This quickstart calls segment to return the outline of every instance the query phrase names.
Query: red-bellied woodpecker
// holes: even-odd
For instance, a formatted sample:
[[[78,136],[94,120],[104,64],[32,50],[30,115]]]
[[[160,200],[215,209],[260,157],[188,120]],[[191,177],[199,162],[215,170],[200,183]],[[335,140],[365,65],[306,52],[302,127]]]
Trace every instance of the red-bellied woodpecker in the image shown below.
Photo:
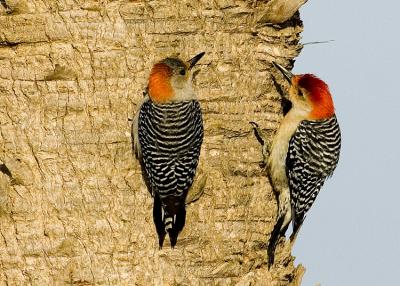
[[[201,109],[192,86],[193,73],[192,69],[204,54],[204,52],[197,55],[187,62],[174,58],[166,58],[154,65],[151,71],[147,88],[144,98],[134,118],[132,126],[133,148],[135,153],[141,164],[147,186],[154,199],[153,217],[159,239],[159,246],[162,247],[166,233],[169,234],[171,246],[175,246],[179,232],[184,228],[186,215],[185,200],[189,189],[193,182],[199,160],[200,150],[203,138],[203,126]]]
[[[331,176],[338,163],[341,144],[341,134],[335,114],[333,101],[327,84],[312,74],[294,75],[279,64],[273,63],[281,71],[290,84],[289,95],[282,95],[293,104],[290,110],[284,117],[274,137],[271,145],[264,149],[269,154],[265,154],[266,162],[269,178],[276,196],[278,204],[278,213],[276,223],[271,235],[268,247],[268,262],[270,267],[274,262],[275,249],[280,237],[284,236],[291,220],[294,229],[291,238],[293,242],[304,220],[306,214],[312,205],[326,179]],[[254,130],[259,134],[257,125]]]

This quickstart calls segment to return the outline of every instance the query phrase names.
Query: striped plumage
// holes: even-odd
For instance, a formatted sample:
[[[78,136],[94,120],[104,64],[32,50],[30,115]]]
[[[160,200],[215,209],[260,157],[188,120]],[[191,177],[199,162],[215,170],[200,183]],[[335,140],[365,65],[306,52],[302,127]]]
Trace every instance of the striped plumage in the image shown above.
[[[161,245],[167,229],[170,234],[171,245],[175,245],[178,234],[183,228],[185,221],[185,201],[188,191],[192,184],[198,163],[203,136],[203,130],[202,115],[199,103],[195,100],[158,104],[149,100],[142,104],[139,114],[138,134],[141,151],[142,164],[150,190],[155,199],[154,210],[154,218]]]
[[[145,102],[142,106],[139,115],[139,139],[145,171],[151,184],[152,192],[156,192],[162,200],[169,196],[181,197],[191,186],[195,173],[198,162],[203,135],[203,128],[201,111],[199,103],[193,100],[191,101],[176,102],[165,104],[157,104],[150,101]]]
[[[339,158],[341,143],[340,129],[335,115],[333,101],[327,84],[312,74],[294,75],[279,64],[273,63],[280,70],[288,81],[290,85],[288,94],[281,94],[285,99],[290,101],[292,106],[283,119],[268,150],[269,154],[263,156],[268,158],[266,164],[270,181],[277,199],[278,207],[277,219],[268,244],[268,263],[270,267],[274,262],[275,249],[280,237],[284,236],[291,220],[293,224],[293,231],[290,241],[294,241],[308,211],[314,202],[326,179],[331,176],[337,165]]]
[[[184,228],[186,215],[185,200],[194,179],[198,163],[203,136],[202,112],[196,95],[192,87],[193,74],[192,69],[205,53],[203,52],[186,62],[176,58],[166,58],[153,65],[144,97],[133,120],[132,128],[133,150],[136,156],[140,161],[147,187],[154,199],[153,212],[153,218],[159,238],[159,246],[162,247],[166,233],[168,232],[172,248],[176,245],[178,234]]]
[[[305,215],[312,205],[326,179],[333,174],[338,162],[339,158],[341,143],[341,136],[338,122],[335,115],[328,119],[319,121],[313,121],[305,120],[301,121],[297,129],[290,140],[286,160],[286,169],[289,185],[292,211],[293,231],[295,234],[304,220]]]

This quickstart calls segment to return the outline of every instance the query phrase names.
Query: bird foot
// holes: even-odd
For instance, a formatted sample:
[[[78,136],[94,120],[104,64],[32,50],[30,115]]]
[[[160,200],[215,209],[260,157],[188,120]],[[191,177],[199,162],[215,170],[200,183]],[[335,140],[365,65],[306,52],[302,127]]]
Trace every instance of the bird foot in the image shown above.
[[[198,171],[198,176],[195,180],[195,182],[189,190],[188,194],[185,201],[185,204],[188,205],[200,199],[204,193],[207,180],[207,174],[202,173],[202,171]]]
[[[266,167],[269,155],[270,145],[267,139],[266,140],[266,136],[259,126],[256,122],[248,122],[252,125],[254,133],[254,134],[257,140],[262,146],[262,150],[263,160],[259,163],[260,167],[264,169]]]

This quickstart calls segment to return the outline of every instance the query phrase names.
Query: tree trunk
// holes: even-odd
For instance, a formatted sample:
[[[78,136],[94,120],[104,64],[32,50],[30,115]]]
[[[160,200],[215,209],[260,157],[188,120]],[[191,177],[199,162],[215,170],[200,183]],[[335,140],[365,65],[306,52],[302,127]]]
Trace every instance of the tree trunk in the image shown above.
[[[280,96],[273,78],[279,83],[282,78],[270,63],[274,60],[288,65],[301,49],[299,42],[302,24],[297,14],[281,25],[264,25],[263,18],[268,1],[242,1],[226,0],[204,1],[82,1],[63,0],[2,1],[0,12],[0,285],[299,285],[304,269],[293,265],[289,243],[281,243],[277,250],[276,265],[269,270],[266,265],[266,245],[276,217],[276,202],[266,175],[260,166],[261,147],[254,136],[249,121],[256,121],[272,136],[282,116]],[[151,66],[160,59],[173,55],[186,59],[202,51],[207,52],[198,65],[200,70],[195,82],[204,116],[205,134],[198,171],[199,175],[190,194],[191,202],[187,208],[187,222],[174,250],[166,244],[160,251],[152,216],[152,200],[142,179],[140,165],[132,156],[129,118],[133,117],[146,85]]]

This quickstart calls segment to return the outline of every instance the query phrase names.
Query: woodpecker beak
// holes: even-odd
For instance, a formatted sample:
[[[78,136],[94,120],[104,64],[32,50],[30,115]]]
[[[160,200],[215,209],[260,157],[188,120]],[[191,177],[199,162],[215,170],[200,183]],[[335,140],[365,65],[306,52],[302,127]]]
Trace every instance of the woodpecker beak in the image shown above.
[[[202,52],[198,54],[188,61],[189,65],[189,68],[187,69],[191,70],[200,59],[204,56],[205,52]]]
[[[275,62],[272,62],[274,65],[276,67],[281,71],[290,84],[291,84],[292,80],[293,74],[282,66]]]

